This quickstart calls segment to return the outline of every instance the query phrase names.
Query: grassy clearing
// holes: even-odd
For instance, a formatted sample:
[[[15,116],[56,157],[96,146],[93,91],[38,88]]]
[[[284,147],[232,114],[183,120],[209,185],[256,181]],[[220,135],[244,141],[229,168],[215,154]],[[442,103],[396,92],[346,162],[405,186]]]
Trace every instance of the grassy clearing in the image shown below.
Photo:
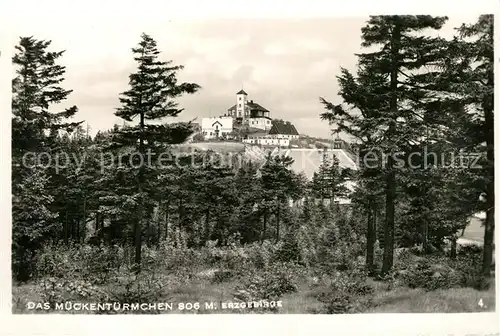
[[[293,245],[275,245],[266,241],[261,244],[220,248],[209,246],[199,250],[161,246],[156,250],[145,248],[143,271],[138,276],[128,266],[125,251],[117,247],[87,247],[80,249],[52,246],[37,262],[38,273],[32,282],[13,286],[13,313],[116,314],[162,314],[166,313],[197,314],[255,313],[306,314],[385,313],[420,313],[433,312],[448,313],[493,311],[495,306],[494,280],[480,276],[477,267],[481,258],[481,249],[463,249],[454,261],[443,255],[421,255],[418,249],[396,249],[394,270],[383,279],[376,280],[366,275],[364,261],[358,250],[338,244],[335,255],[317,256],[334,262],[318,262],[314,265],[281,260],[294,252]],[[55,308],[50,311],[27,309],[27,302],[51,302],[53,309],[59,302],[117,304],[159,303],[171,305],[172,310],[158,310],[122,308],[118,311],[108,308],[63,311]],[[257,302],[265,303],[281,301],[280,309],[227,307],[223,310],[223,303]],[[199,304],[189,309],[180,309],[183,304]],[[376,249],[376,261],[381,258],[381,250]]]
[[[419,289],[412,289],[405,287],[399,287],[389,291],[377,290],[373,302],[374,306],[365,311],[368,313],[453,313],[476,312],[490,312],[495,311],[495,290],[494,285],[487,291],[480,291],[470,288],[463,288],[441,289],[429,292]],[[478,304],[482,298],[483,308]]]
[[[493,279],[491,288],[486,291],[480,291],[470,288],[463,288],[441,289],[429,292],[419,289],[413,289],[403,286],[399,286],[389,290],[386,283],[368,280],[370,284],[374,286],[375,292],[371,306],[361,313],[452,313],[475,312],[490,312],[495,310],[495,292]],[[237,280],[214,284],[209,277],[202,274],[166,293],[162,297],[162,302],[172,302],[175,309],[166,313],[197,314],[195,313],[208,314],[257,313],[251,309],[220,309],[220,302],[234,302],[234,289],[238,284]],[[297,314],[322,313],[323,304],[315,297],[319,289],[311,287],[312,279],[302,279],[297,292],[284,295],[281,299],[283,306],[277,313],[284,314]],[[37,296],[34,283],[13,287],[13,313],[41,313],[41,311],[28,310],[24,307],[28,301],[42,302],[42,298]],[[177,304],[181,302],[199,302],[202,308],[197,311],[177,310]],[[215,302],[219,309],[205,309],[205,303]],[[482,299],[483,308],[478,304]]]

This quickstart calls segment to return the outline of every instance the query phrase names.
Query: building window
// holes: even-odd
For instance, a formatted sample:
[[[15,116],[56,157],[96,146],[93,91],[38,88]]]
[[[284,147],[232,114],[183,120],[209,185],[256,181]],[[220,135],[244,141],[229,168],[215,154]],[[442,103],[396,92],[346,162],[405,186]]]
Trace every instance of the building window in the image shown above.
[[[242,97],[237,98],[241,101]]]
[[[241,108],[241,104],[242,103],[238,104],[238,107]]]

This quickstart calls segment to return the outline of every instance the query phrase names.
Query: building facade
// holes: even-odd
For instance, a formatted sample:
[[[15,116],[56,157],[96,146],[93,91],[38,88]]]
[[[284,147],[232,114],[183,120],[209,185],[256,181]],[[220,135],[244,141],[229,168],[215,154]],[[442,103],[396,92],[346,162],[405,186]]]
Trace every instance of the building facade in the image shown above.
[[[201,125],[201,131],[203,136],[206,140],[210,139],[227,138],[233,131],[233,117],[217,117],[203,118]]]
[[[292,140],[297,139],[299,138],[299,134],[297,130],[294,125],[287,121],[275,120],[277,121],[273,121],[272,126],[268,134],[276,137],[280,139],[285,139]]]
[[[256,128],[268,131],[272,128],[272,122],[271,118],[267,117],[257,117],[255,118],[250,118],[249,122],[249,126],[253,128]]]
[[[284,139],[273,136],[266,133],[253,133],[255,134],[248,135],[247,138],[242,140],[244,143],[251,144],[266,146],[268,146],[289,147],[290,143],[289,139]]]
[[[244,90],[240,90],[236,95],[236,104],[228,109],[226,115],[234,118],[237,124],[256,128],[264,130],[270,130],[272,125],[270,115],[270,111],[265,108],[252,100],[248,100],[248,94]]]

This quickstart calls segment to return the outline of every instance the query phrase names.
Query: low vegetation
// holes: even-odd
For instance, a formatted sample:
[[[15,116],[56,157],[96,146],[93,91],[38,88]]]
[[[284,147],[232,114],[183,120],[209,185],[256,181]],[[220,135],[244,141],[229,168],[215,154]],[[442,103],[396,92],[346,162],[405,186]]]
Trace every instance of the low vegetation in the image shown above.
[[[494,286],[491,279],[483,277],[478,270],[482,250],[476,246],[459,248],[456,260],[443,253],[424,257],[419,248],[402,248],[397,250],[397,261],[392,272],[383,278],[370,276],[366,269],[363,254],[363,240],[356,235],[356,221],[347,221],[339,210],[337,219],[330,219],[327,225],[315,227],[312,222],[301,229],[302,235],[286,235],[283,241],[277,244],[269,240],[242,245],[236,242],[227,247],[219,247],[215,241],[208,241],[205,247],[194,249],[165,242],[153,247],[143,246],[143,266],[140,275],[133,271],[133,249],[119,246],[67,246],[63,244],[46,246],[37,257],[35,272],[31,281],[13,287],[13,311],[17,313],[54,312],[57,303],[77,302],[84,303],[110,302],[123,304],[171,302],[174,310],[128,310],[120,312],[139,313],[331,313],[391,312],[419,312],[490,311],[494,309]],[[28,302],[50,302],[51,309],[28,309]],[[200,309],[178,309],[178,303],[200,302]],[[273,302],[273,307],[248,307],[248,303],[262,301]],[[111,314],[119,312],[112,310],[89,311],[90,313]],[[204,302],[213,303],[218,309],[205,309]],[[333,210],[319,206],[321,212],[332,215]],[[232,309],[222,309],[222,304],[232,302]],[[74,309],[59,311],[59,313],[79,313]],[[339,223],[351,229],[339,230]]]

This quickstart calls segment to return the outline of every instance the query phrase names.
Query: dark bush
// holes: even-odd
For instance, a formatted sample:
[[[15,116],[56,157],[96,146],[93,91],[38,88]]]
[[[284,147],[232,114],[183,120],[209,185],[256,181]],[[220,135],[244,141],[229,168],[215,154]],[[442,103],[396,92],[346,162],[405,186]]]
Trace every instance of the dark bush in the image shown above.
[[[269,300],[277,300],[285,294],[295,292],[297,291],[297,275],[299,266],[292,264],[286,264],[276,263],[255,275],[252,275],[244,281],[242,286],[236,287],[236,291],[235,298],[245,301],[266,299]]]
[[[350,272],[337,272],[331,280],[330,285],[328,286],[317,294],[317,299],[324,304],[325,313],[332,314],[354,313],[362,311],[370,305],[371,299],[374,293],[374,288],[366,282],[367,280],[365,272],[355,270]]]
[[[216,270],[212,279],[212,283],[222,283],[231,280],[235,275],[233,271],[229,270]]]

